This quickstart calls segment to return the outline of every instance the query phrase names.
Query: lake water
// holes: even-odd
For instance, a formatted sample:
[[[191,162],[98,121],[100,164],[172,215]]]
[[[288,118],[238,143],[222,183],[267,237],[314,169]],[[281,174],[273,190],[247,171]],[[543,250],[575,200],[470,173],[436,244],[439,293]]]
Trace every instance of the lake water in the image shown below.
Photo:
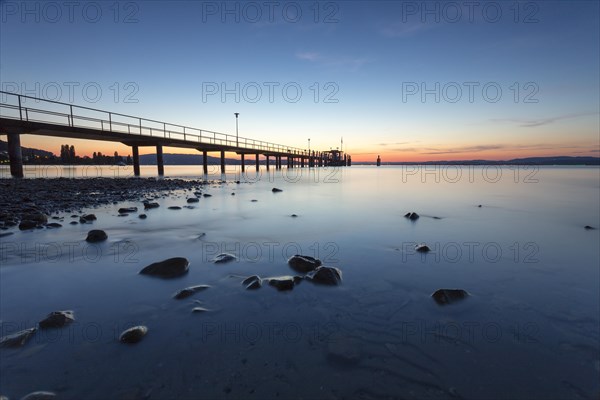
[[[176,192],[158,200],[162,207],[147,211],[148,219],[140,220],[136,214],[118,218],[117,208],[142,204],[126,203],[89,210],[98,216],[92,228],[105,230],[110,238],[102,244],[87,244],[84,240],[90,225],[69,225],[70,215],[64,215],[63,229],[22,232],[0,239],[0,337],[33,326],[52,310],[74,310],[77,322],[62,329],[40,331],[21,349],[0,349],[0,393],[14,399],[36,390],[55,391],[63,399],[288,398],[338,398],[595,399],[600,395],[600,230],[585,230],[584,226],[600,227],[600,169],[596,167],[388,167],[354,166],[349,168],[299,169],[255,173],[250,166],[244,176],[234,166],[227,169],[227,183],[208,186],[204,191],[213,197],[203,198],[192,209],[168,210],[171,205],[184,206],[191,192]],[[293,274],[285,260],[296,253],[314,256],[343,271],[343,285],[333,288],[303,282],[287,293],[266,285],[255,291],[245,291],[239,278],[255,274],[265,277]],[[190,273],[180,279],[162,280],[137,274],[145,265],[178,255],[190,259]],[[130,168],[102,167],[65,169],[29,167],[25,176],[130,176]],[[430,295],[439,288],[459,288],[470,292],[468,299],[440,307]],[[146,337],[135,346],[118,343],[118,336],[125,328],[142,324],[150,328]],[[172,298],[174,291],[199,283],[213,287],[181,301]],[[166,176],[200,178],[201,167],[166,167]],[[221,251],[237,255],[238,262],[215,264],[210,260]],[[425,255],[414,251],[416,243],[425,243],[433,250]],[[199,300],[211,312],[190,313]],[[411,210],[422,215],[416,222],[403,217]],[[143,176],[155,176],[156,167],[142,167]],[[212,168],[210,179],[221,176]],[[271,193],[273,187],[284,189],[282,193]]]

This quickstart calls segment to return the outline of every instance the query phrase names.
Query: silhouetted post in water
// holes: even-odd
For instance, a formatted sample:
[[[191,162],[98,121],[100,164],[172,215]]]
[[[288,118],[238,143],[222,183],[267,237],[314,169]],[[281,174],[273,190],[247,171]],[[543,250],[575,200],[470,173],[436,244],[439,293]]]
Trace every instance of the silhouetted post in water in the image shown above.
[[[347,166],[351,166],[351,162],[352,164],[351,160],[351,156],[348,156]]]
[[[8,133],[8,148],[10,167],[11,176],[15,178],[23,178],[23,167],[22,154],[20,142],[20,134],[16,133]]]
[[[304,168],[305,164],[304,166],[305,162],[304,164],[304,158],[302,155],[301,159],[301,163],[300,167],[303,168]]]
[[[156,153],[157,159],[158,175],[160,176],[164,176],[164,169],[163,152],[162,145],[156,145]]]
[[[269,155],[264,156],[266,157],[266,170],[269,171]]]
[[[221,173],[224,174],[225,172],[225,152],[223,151],[221,151]]]
[[[245,156],[242,152],[241,157],[241,172],[244,172],[245,170]]]
[[[377,165],[378,167],[381,166],[381,159],[379,155],[378,154],[377,161]]]
[[[140,168],[139,151],[139,147],[135,145],[133,146],[132,147],[132,156],[133,160],[134,176],[140,176]]]
[[[259,154],[257,153],[255,157],[256,157],[256,171],[259,171]]]
[[[281,155],[280,155],[276,157],[277,159],[277,169],[281,170],[282,166]]]
[[[207,151],[205,150],[203,150],[203,171],[206,176],[208,173],[208,158]]]

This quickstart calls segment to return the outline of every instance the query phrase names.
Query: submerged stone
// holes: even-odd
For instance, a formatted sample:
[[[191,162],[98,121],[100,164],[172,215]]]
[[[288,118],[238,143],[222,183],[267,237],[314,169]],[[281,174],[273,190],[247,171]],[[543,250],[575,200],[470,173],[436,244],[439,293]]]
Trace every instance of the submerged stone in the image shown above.
[[[189,297],[197,292],[210,288],[212,286],[206,285],[196,285],[198,286],[193,286],[185,288],[180,290],[174,294],[173,298],[178,299],[183,299]]]
[[[170,210],[180,210],[183,208],[179,206],[171,206],[167,208]]]
[[[312,282],[319,284],[334,286],[341,284],[342,278],[342,272],[338,268],[332,267],[321,266],[312,271],[305,276]]]
[[[20,347],[24,345],[37,330],[37,328],[29,328],[4,337],[0,338],[0,348],[11,348]]]
[[[460,289],[437,289],[431,296],[435,301],[439,305],[445,305],[460,301],[466,299],[470,294],[464,290]]]
[[[322,265],[322,262],[318,259],[308,256],[298,255],[294,255],[288,259],[288,265],[294,270],[301,273],[306,273],[314,270],[318,267]]]
[[[147,333],[149,329],[145,326],[135,326],[128,329],[121,333],[119,340],[123,343],[132,344],[140,342]]]
[[[187,203],[198,203],[199,201],[199,199],[197,198],[188,198],[187,201]]]
[[[205,193],[204,195],[203,193],[203,197],[212,197],[212,195],[210,194]]]
[[[293,287],[301,282],[303,278],[299,276],[282,276],[280,277],[268,278],[269,285],[275,287],[277,290],[282,291],[293,290]]]
[[[57,223],[50,223],[46,224],[46,226],[48,229],[61,228],[62,226],[61,224]]]
[[[146,219],[147,217],[147,215],[145,214],[141,214],[137,217],[140,219]]]
[[[224,263],[226,263],[237,260],[237,257],[231,254],[227,253],[222,253],[214,257],[212,261],[217,264]]]
[[[46,391],[37,391],[29,394],[20,399],[23,400],[49,400],[57,398],[57,396],[55,393]]]
[[[87,236],[85,240],[90,243],[95,243],[104,241],[108,238],[106,233],[102,230],[93,230],[89,231]]]
[[[186,258],[180,257],[175,257],[151,264],[141,270],[140,274],[148,275],[163,278],[173,278],[181,276],[188,273],[189,267],[189,262]]]
[[[26,230],[35,229],[38,225],[38,223],[34,221],[28,220],[24,220],[19,223],[19,230]]]
[[[209,312],[210,310],[203,307],[194,307],[192,310],[193,313],[198,313]]]
[[[586,225],[584,228],[584,229],[589,230],[594,230],[597,229],[591,226],[587,225]]]
[[[284,190],[277,188],[273,188],[272,191],[274,193],[282,192]]]
[[[43,329],[52,328],[58,328],[63,327],[68,324],[75,320],[73,311],[69,310],[59,311],[52,312],[43,320],[39,322],[39,327]]]

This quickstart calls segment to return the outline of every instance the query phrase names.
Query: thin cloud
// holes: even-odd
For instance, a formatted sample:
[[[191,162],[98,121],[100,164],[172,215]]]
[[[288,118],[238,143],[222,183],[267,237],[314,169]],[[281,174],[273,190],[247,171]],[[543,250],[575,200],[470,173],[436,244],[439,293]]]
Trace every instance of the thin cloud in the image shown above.
[[[359,69],[360,68],[371,61],[365,58],[356,58],[341,56],[329,56],[323,55],[317,52],[298,52],[294,55],[297,59],[331,67],[332,66],[336,67],[341,66],[343,67],[348,66],[353,70]]]
[[[391,38],[406,37],[411,37],[428,30],[432,28],[432,25],[416,21],[411,23],[403,22],[397,22],[380,29],[380,33],[384,36]]]
[[[409,144],[418,143],[418,141],[408,141],[404,142],[393,142],[385,143],[387,142],[379,143],[378,145],[383,147],[395,145],[402,145]]]
[[[537,119],[515,119],[511,118],[501,119],[491,119],[490,121],[494,122],[505,123],[513,123],[517,124],[521,127],[535,127],[552,124],[552,123],[563,120],[576,118],[593,115],[598,115],[598,112],[587,112],[583,113],[576,113],[568,114],[552,117],[543,118]]]

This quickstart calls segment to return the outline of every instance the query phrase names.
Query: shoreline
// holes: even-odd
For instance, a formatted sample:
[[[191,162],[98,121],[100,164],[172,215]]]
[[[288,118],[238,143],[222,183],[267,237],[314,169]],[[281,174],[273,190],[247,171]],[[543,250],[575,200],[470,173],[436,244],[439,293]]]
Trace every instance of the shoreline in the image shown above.
[[[204,186],[222,182],[217,180],[208,181],[191,179],[169,178],[113,178],[96,177],[79,179],[61,178],[7,179],[0,179],[0,230],[5,231],[10,228],[17,227],[23,221],[27,220],[36,222],[32,229],[46,226],[50,217],[60,213],[81,213],[86,209],[94,208],[105,205],[131,201],[147,202],[152,201],[160,194],[177,190],[200,191]]]

